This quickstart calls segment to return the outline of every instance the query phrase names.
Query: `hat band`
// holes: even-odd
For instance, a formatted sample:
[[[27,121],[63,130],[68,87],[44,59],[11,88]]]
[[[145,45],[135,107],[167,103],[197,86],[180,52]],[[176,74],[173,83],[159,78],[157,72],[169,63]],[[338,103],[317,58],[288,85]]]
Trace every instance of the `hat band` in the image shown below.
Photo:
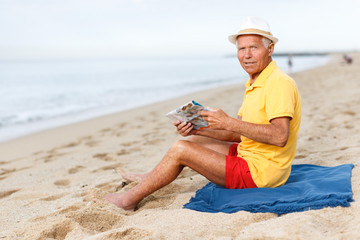
[[[238,34],[249,33],[254,34],[258,33],[259,34],[264,34],[272,36],[273,35],[269,32],[257,29],[246,29],[239,31]]]

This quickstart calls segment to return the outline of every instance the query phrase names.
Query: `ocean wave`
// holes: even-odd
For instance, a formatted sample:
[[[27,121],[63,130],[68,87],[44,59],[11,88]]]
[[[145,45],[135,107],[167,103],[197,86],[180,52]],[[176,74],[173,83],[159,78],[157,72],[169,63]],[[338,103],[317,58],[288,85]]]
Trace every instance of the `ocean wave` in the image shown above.
[[[209,58],[161,60],[142,60],[129,62],[114,60],[84,61],[24,62],[0,63],[0,93],[2,97],[0,105],[0,131],[10,127],[15,130],[16,126],[44,122],[48,120],[67,117],[71,120],[75,115],[79,116],[92,117],[139,106],[201,90],[228,84],[245,82],[248,78],[246,73],[241,68],[236,59],[219,57],[220,58]],[[298,58],[294,57],[294,71],[301,70],[326,63],[326,57],[316,57]],[[283,70],[287,68],[286,58],[276,58],[277,63]],[[55,120],[53,125],[59,124]]]

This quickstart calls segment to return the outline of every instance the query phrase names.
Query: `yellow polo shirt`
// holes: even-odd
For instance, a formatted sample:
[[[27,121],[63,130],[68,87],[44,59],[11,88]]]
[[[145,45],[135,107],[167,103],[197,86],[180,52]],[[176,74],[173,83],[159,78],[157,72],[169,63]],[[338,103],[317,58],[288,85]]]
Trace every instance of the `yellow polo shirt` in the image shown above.
[[[238,113],[243,121],[259,124],[270,124],[270,120],[279,117],[291,117],[289,137],[286,146],[281,147],[257,142],[243,136],[241,138],[241,142],[238,146],[238,155],[247,161],[253,180],[258,187],[276,187],[284,184],[287,180],[290,174],[292,161],[294,157],[296,149],[296,142],[301,120],[301,99],[295,81],[279,69],[279,68],[273,60],[261,73],[252,85],[250,85],[250,80],[245,84],[246,90],[243,103]]]

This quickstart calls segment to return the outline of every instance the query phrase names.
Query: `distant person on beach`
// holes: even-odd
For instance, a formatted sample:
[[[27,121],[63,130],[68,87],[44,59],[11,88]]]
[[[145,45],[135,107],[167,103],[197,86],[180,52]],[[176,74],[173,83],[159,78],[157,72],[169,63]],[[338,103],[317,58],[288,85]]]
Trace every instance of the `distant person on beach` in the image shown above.
[[[288,70],[290,74],[292,71],[293,62],[292,58],[292,54],[289,54],[288,57]]]
[[[262,19],[255,17],[248,17],[242,24],[239,32],[229,37],[229,41],[236,45],[238,59],[242,67],[249,75],[249,79],[245,85],[246,89],[243,102],[238,112],[238,118],[232,118],[220,109],[211,109],[211,111],[201,111],[200,115],[208,122],[209,127],[196,131],[191,123],[175,121],[174,125],[181,136],[188,138],[175,142],[155,168],[147,174],[122,173],[122,178],[139,182],[136,186],[124,193],[113,193],[105,195],[105,201],[110,202],[125,210],[134,210],[140,201],[154,192],[174,181],[185,167],[189,167],[205,177],[210,181],[225,188],[232,189],[275,187],[285,184],[290,174],[292,161],[296,150],[296,142],[301,120],[301,99],[295,82],[279,68],[272,59],[274,45],[279,41],[271,33],[268,23]]]
[[[350,64],[351,64],[353,60],[352,59],[349,55],[345,54],[343,56],[345,63]]]

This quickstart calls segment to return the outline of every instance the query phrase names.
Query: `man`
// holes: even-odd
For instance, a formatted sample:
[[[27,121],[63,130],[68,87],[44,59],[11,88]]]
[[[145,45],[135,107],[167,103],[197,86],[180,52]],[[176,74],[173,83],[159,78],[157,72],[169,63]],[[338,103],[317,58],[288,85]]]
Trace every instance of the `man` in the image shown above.
[[[280,70],[272,60],[274,46],[278,39],[272,36],[268,24],[264,20],[254,17],[249,17],[243,23],[240,31],[236,34],[229,36],[229,40],[237,46],[238,60],[250,78],[246,84],[246,90],[244,100],[236,119],[229,116],[220,109],[199,112],[208,123],[210,127],[200,130],[195,130],[191,123],[177,121],[173,123],[181,136],[191,136],[186,140],[178,140],[165,155],[158,165],[149,174],[123,174],[123,178],[139,180],[139,184],[123,194],[107,194],[104,199],[126,210],[134,210],[139,202],[147,196],[175,180],[184,167],[190,167],[214,183],[227,188],[277,187],[285,183],[290,174],[292,161],[295,154],[297,134],[300,126],[301,110],[301,100],[295,82]]]

